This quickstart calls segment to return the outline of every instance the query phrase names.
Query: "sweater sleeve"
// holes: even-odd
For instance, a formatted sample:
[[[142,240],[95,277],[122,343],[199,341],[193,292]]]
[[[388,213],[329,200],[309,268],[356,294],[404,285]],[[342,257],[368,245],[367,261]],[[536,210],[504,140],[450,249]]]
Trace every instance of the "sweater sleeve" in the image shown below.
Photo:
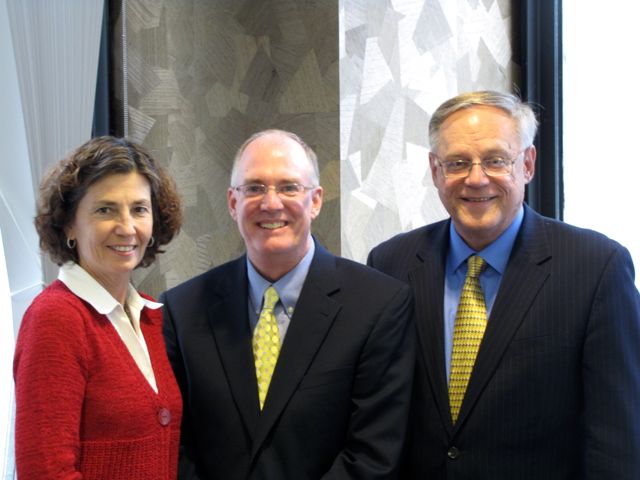
[[[30,479],[40,478],[74,480],[83,478],[78,469],[80,446],[80,422],[87,378],[87,351],[83,317],[89,314],[81,303],[60,295],[51,295],[45,290],[33,303],[25,313],[16,345],[14,361],[14,375],[16,390],[16,420],[15,435],[16,465],[19,478]]]

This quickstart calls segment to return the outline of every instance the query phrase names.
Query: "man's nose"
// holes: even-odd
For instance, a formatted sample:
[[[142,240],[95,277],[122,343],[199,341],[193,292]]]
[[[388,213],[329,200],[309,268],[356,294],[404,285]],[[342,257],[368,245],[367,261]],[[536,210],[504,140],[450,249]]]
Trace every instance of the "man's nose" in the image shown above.
[[[488,177],[482,168],[481,162],[472,162],[469,172],[465,180],[466,183],[473,183],[471,184],[480,183],[484,183],[488,181]]]
[[[267,189],[262,199],[261,204],[264,208],[277,209],[282,208],[282,201],[277,191],[275,186],[272,185],[267,187]]]

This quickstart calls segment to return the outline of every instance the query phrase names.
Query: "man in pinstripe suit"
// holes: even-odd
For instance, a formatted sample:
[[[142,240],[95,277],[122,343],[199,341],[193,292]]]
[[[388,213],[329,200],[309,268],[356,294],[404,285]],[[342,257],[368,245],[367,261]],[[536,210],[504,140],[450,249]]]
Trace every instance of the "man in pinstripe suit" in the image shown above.
[[[541,216],[524,204],[525,186],[534,176],[536,149],[532,144],[538,126],[532,109],[513,95],[494,92],[473,92],[452,98],[439,107],[430,119],[430,170],[441,199],[451,218],[392,238],[371,251],[368,264],[409,283],[414,292],[418,348],[414,390],[402,479],[640,479],[640,297],[634,283],[634,268],[627,249],[602,235]],[[480,255],[488,265],[479,276],[487,312],[486,326],[456,421],[451,416],[448,387],[456,312],[470,255]]]

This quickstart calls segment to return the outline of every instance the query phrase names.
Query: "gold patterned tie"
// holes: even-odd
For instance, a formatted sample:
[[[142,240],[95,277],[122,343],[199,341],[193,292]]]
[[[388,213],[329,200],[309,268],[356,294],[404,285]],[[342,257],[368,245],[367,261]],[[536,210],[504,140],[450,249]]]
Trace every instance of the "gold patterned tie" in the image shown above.
[[[449,398],[452,417],[454,424],[457,420],[460,409],[473,368],[478,350],[486,328],[487,318],[484,296],[479,283],[479,276],[486,264],[482,258],[474,255],[467,260],[468,268],[467,274],[461,294],[455,321],[449,385]]]
[[[258,322],[255,328],[252,342],[260,405],[260,409],[262,410],[267,394],[272,376],[278,357],[280,349],[280,340],[279,331],[273,309],[279,298],[276,290],[272,285],[265,291],[263,306]]]

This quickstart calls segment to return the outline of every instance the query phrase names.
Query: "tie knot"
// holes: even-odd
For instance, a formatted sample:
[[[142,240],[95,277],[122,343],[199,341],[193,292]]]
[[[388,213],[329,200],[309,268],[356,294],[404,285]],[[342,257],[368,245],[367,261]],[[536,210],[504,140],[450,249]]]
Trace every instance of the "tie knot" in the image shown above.
[[[274,306],[278,302],[279,298],[278,294],[276,290],[273,286],[267,288],[264,294],[263,310],[273,310]]]
[[[482,271],[486,265],[484,259],[477,255],[469,256],[467,263],[468,263],[468,269],[467,276],[470,277],[477,278]]]

